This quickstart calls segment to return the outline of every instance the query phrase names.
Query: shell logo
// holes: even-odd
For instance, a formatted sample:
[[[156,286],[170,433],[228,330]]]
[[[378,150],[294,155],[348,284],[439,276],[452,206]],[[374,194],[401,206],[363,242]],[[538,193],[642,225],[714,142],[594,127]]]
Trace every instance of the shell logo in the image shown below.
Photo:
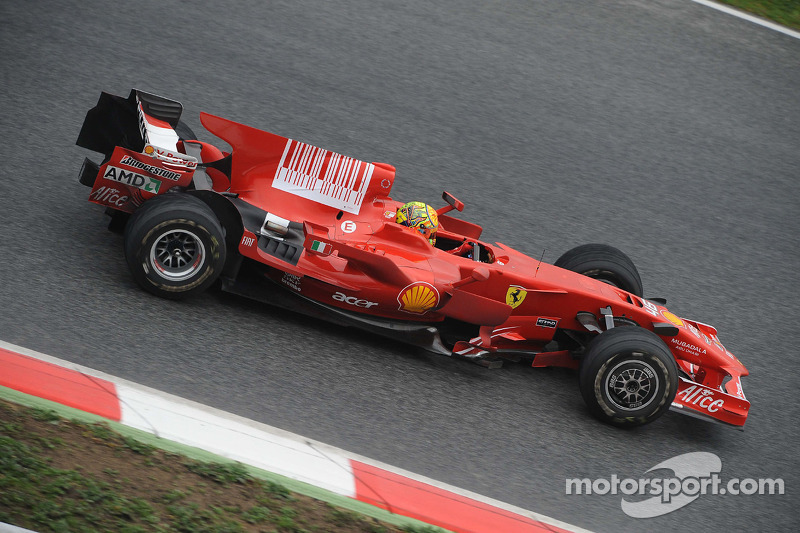
[[[418,282],[408,286],[399,293],[397,298],[400,305],[399,309],[406,312],[418,314],[422,314],[435,307],[439,302],[439,294],[435,287],[430,284],[423,282]]]
[[[662,316],[675,325],[679,327],[685,326],[682,320],[678,317],[672,313],[667,311],[662,311]]]

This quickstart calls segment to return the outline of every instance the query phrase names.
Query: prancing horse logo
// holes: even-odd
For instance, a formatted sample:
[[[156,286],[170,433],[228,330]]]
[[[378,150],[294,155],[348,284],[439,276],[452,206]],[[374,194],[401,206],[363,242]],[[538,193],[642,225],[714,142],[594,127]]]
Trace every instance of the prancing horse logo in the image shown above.
[[[508,289],[506,296],[506,304],[514,308],[518,307],[525,299],[527,295],[527,291],[523,287],[511,285]]]

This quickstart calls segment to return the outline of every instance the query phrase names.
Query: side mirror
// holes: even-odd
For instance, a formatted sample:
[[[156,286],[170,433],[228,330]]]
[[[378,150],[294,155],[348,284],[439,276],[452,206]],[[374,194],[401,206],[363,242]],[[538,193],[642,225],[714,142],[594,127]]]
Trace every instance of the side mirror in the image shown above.
[[[448,206],[437,210],[437,215],[441,215],[446,213],[454,209],[458,211],[463,211],[464,207],[464,203],[462,202],[446,191],[444,191],[442,197],[448,204]]]
[[[453,289],[459,288],[470,283],[476,282],[481,282],[485,281],[489,279],[490,273],[487,268],[482,266],[478,266],[472,270],[469,277],[466,277],[452,284]]]
[[[479,266],[472,270],[471,276],[473,280],[482,282],[488,280],[490,275],[489,270],[485,267]]]

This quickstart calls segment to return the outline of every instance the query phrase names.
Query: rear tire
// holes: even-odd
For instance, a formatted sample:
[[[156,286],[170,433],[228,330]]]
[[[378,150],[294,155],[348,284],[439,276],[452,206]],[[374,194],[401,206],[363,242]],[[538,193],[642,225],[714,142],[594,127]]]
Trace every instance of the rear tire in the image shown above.
[[[201,293],[215,281],[222,271],[226,260],[226,248],[223,230],[213,211],[202,201],[190,195],[171,193],[148,200],[129,220],[125,233],[125,256],[133,277],[142,288],[158,296],[171,299],[181,299]]]
[[[676,394],[678,385],[678,370],[673,356],[660,337],[648,330],[633,326],[614,328],[604,332],[593,339],[581,364],[579,375],[579,384],[582,395],[591,413],[604,422],[620,427],[636,427],[654,421],[668,410]]]
[[[643,293],[643,287],[639,273],[631,259],[621,251],[611,246],[603,244],[585,244],[572,249],[561,256],[553,265],[605,282],[641,297]]]

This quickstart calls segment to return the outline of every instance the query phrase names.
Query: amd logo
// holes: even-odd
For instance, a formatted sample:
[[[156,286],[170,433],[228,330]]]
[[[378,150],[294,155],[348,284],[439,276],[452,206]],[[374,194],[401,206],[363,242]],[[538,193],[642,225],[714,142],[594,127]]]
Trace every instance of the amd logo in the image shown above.
[[[154,178],[131,172],[126,171],[121,168],[109,165],[103,177],[108,180],[127,184],[150,193],[158,194],[161,186],[162,182]]]

